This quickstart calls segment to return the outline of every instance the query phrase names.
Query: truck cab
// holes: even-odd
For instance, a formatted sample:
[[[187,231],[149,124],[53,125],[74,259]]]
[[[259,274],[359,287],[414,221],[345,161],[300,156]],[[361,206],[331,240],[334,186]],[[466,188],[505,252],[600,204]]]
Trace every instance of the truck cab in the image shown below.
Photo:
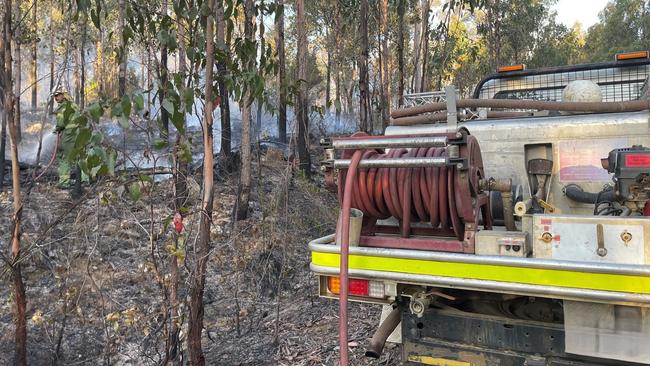
[[[321,164],[328,183],[338,191],[342,209],[336,233],[309,242],[312,272],[319,278],[319,296],[383,305],[382,321],[365,354],[377,358],[386,340],[402,343],[402,358],[405,365],[650,365],[650,249],[650,137],[649,90],[650,62],[647,51],[618,55],[613,62],[528,70],[521,64],[503,70],[480,81],[471,98],[462,99],[452,86],[441,92],[405,95],[405,107],[397,110],[383,136],[360,134],[321,141],[328,158]],[[567,91],[578,81],[594,84],[600,100],[568,100]]]

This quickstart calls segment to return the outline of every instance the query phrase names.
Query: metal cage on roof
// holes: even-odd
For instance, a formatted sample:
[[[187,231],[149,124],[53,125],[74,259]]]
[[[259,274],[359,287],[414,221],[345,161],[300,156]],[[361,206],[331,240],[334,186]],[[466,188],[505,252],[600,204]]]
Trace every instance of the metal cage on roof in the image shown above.
[[[620,102],[640,99],[647,84],[650,73],[650,59],[621,61],[537,69],[533,70],[493,74],[479,82],[472,97],[483,99],[513,99],[551,101],[562,101],[562,91],[569,82],[576,80],[588,80],[596,82],[601,88],[604,102]]]

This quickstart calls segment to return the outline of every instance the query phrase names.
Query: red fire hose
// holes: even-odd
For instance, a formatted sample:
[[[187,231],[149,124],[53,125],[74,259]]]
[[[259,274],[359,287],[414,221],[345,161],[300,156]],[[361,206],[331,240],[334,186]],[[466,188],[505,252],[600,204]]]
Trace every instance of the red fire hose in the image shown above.
[[[358,166],[361,159],[397,158],[402,157],[435,157],[447,155],[446,148],[393,149],[386,154],[373,150],[356,150],[352,155],[348,172],[340,171],[339,198],[341,199],[342,217],[340,231],[341,237],[339,312],[340,366],[348,366],[348,265],[350,226],[350,211],[352,207],[360,209],[370,219],[383,219],[393,216],[402,221],[402,235],[408,237],[412,218],[417,221],[430,221],[434,228],[453,228],[457,238],[462,239],[461,220],[456,209],[456,192],[454,168],[441,167],[409,168],[381,168],[363,169],[358,173]]]
[[[348,264],[351,208],[360,209],[364,214],[364,225],[373,226],[377,220],[395,217],[400,221],[402,237],[408,237],[411,233],[411,221],[430,222],[434,230],[438,230],[444,236],[454,236],[459,241],[464,240],[466,223],[476,224],[479,214],[489,203],[486,195],[482,194],[479,182],[484,176],[480,149],[475,138],[467,135],[462,145],[451,145],[447,148],[433,147],[393,148],[386,153],[378,149],[345,150],[341,158],[350,160],[347,170],[339,170],[338,195],[342,210],[340,223],[337,229],[337,237],[340,237],[340,265],[339,320],[340,366],[348,366]],[[465,160],[466,165],[464,169],[458,170],[455,164],[450,165],[417,167],[379,167],[358,169],[361,160],[368,161],[375,159],[392,160],[404,158],[428,158],[445,157],[455,155]],[[483,221],[488,228],[491,221],[488,213],[483,210]],[[351,136],[362,138],[368,135],[364,133],[358,133]],[[451,154],[452,147],[459,149],[455,154]]]
[[[408,237],[410,225],[412,221],[430,222],[433,228],[453,229],[458,239],[462,239],[461,224],[456,205],[456,190],[454,168],[440,167],[424,167],[422,168],[374,168],[361,170],[358,175],[352,176],[350,169],[346,175],[343,171],[342,176],[346,183],[346,190],[350,181],[352,185],[351,207],[357,208],[364,212],[364,216],[374,220],[395,217],[402,223],[401,233],[403,237]],[[396,149],[384,154],[374,150],[367,150],[362,153],[362,159],[367,160],[389,158],[412,157],[437,157],[448,156],[445,148],[432,148]],[[345,198],[350,195],[343,192],[339,184],[339,197]]]
[[[353,153],[350,165],[348,169],[348,178],[345,182],[345,187],[342,202],[341,238],[340,273],[339,330],[340,354],[340,366],[348,366],[348,286],[348,265],[350,226],[350,212],[352,204],[352,198],[353,182],[357,172],[357,167],[362,157],[362,151],[358,150]]]

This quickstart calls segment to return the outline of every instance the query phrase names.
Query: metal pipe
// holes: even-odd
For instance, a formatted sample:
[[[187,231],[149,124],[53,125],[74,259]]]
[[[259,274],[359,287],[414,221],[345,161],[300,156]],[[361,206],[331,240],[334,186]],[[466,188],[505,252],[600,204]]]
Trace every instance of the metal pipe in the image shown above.
[[[396,148],[438,147],[447,147],[447,136],[422,136],[420,137],[409,137],[387,138],[359,139],[337,139],[333,140],[332,145],[336,150],[349,149],[373,149]]]
[[[373,336],[367,349],[365,355],[366,357],[379,358],[382,352],[387,339],[401,322],[401,312],[399,307],[395,307],[381,324]]]
[[[359,168],[404,168],[427,167],[445,167],[450,163],[447,157],[405,157],[403,158],[388,158],[368,159],[364,159],[359,162]],[[334,169],[344,169],[349,167],[351,163],[351,159],[336,159],[334,162]]]
[[[513,195],[511,191],[501,192],[504,220],[504,225],[508,231],[516,231],[516,227],[514,219],[514,213],[512,197]]]
[[[391,118],[390,123],[393,126],[406,126],[422,124],[428,124],[446,121],[447,117],[447,112],[435,112],[426,114],[410,116],[395,118]],[[497,111],[496,111],[487,111],[487,119],[498,118],[505,118],[528,117],[533,116],[532,112]],[[471,119],[476,116],[476,114],[470,113],[458,113],[458,120],[466,120]]]
[[[516,215],[521,217],[525,215],[532,207],[533,203],[532,198],[526,199],[528,200],[518,202],[515,204],[514,211]]]
[[[650,108],[650,101],[646,100],[638,100],[622,102],[566,102],[544,101],[521,100],[505,99],[463,99],[457,101],[457,108],[489,108],[522,109],[551,110],[564,111],[606,113],[615,112],[626,112],[646,110]],[[397,118],[421,114],[446,110],[446,103],[443,102],[439,103],[432,103],[411,107],[394,110],[390,113],[392,118]]]
[[[489,179],[480,181],[479,184],[481,190],[488,191],[511,192],[512,188],[512,179],[508,178],[502,179],[489,178]]]

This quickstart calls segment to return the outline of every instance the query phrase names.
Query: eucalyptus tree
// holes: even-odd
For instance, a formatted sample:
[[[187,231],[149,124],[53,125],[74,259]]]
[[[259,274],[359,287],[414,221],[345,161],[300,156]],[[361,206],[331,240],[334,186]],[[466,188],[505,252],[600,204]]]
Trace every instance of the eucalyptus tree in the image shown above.
[[[13,0],[15,8],[14,7],[13,14],[14,19],[12,42],[13,40],[14,80],[14,91],[15,105],[14,122],[16,126],[16,140],[19,144],[22,138],[21,118],[22,120],[21,109],[22,72],[22,58],[21,45],[23,42],[23,30],[25,23],[23,22],[21,4],[23,0]]]
[[[297,71],[298,93],[296,107],[297,126],[298,130],[297,141],[300,168],[302,172],[307,178],[311,178],[311,161],[309,149],[309,124],[308,107],[307,84],[307,32],[305,22],[305,7],[304,0],[296,0],[295,4],[296,18],[297,44],[297,61],[296,59]]]
[[[232,138],[232,133],[230,113],[230,94],[227,81],[229,73],[228,66],[228,60],[230,60],[230,45],[231,33],[230,28],[226,33],[226,26],[227,20],[225,14],[226,0],[218,0],[216,6],[216,36],[218,80],[220,101],[220,122],[221,126],[220,149],[220,165],[224,172],[229,172],[233,169]],[[233,8],[232,1],[229,6],[229,10]]]
[[[589,28],[584,45],[585,57],[590,61],[598,61],[611,60],[616,53],[650,49],[650,0],[617,0],[609,2],[599,14],[599,22]]]
[[[285,45],[284,14],[284,0],[276,0],[276,5],[275,28],[276,36],[275,40],[277,52],[278,64],[278,87],[279,91],[278,104],[278,137],[280,142],[287,142],[287,96],[286,73]]]
[[[252,160],[251,151],[251,107],[253,100],[253,96],[252,85],[243,84],[242,92],[240,102],[242,120],[240,154],[240,175],[238,191],[236,217],[239,220],[246,218],[248,213],[251,185],[251,164]],[[257,48],[254,37],[255,29],[254,30],[255,9],[253,0],[244,0],[244,37],[240,40],[250,49],[250,55],[243,52],[236,52],[240,58],[241,71],[251,73],[255,68],[255,59]]]
[[[119,69],[118,76],[118,96],[123,96],[126,92],[126,86],[128,51],[127,42],[127,38],[125,30],[126,4],[126,0],[118,0],[118,35],[119,39],[118,60]]]
[[[398,70],[398,106],[402,106],[404,102],[405,84],[405,58],[404,51],[405,43],[404,45],[405,37],[405,24],[406,0],[397,0],[398,26],[399,27],[398,34],[397,52]]]
[[[212,217],[214,194],[213,131],[213,101],[212,97],[213,89],[214,45],[214,0],[207,0],[205,26],[206,47],[205,72],[205,100],[203,126],[203,143],[204,147],[203,162],[203,193],[201,207],[199,234],[195,250],[196,254],[194,271],[191,281],[190,308],[190,317],[188,327],[188,337],[187,341],[190,360],[190,364],[200,366],[206,364],[201,343],[202,337],[204,309],[203,296],[205,285],[205,274],[211,245],[210,232]]]
[[[357,63],[358,68],[359,80],[358,84],[359,88],[359,130],[368,132],[372,130],[372,116],[370,102],[368,66],[369,51],[368,38],[368,0],[360,0],[360,9],[358,22],[359,22],[358,34],[360,38],[359,51],[359,55]]]
[[[15,36],[16,23],[12,17],[12,0],[5,0],[3,15],[3,27],[0,54],[0,58],[3,62],[3,69],[0,73],[0,88],[3,93],[3,103],[4,119],[9,130],[12,170],[12,182],[14,214],[12,218],[11,227],[9,231],[10,239],[10,256],[6,256],[3,251],[1,255],[5,265],[9,266],[13,281],[13,291],[15,307],[14,323],[15,327],[14,337],[15,349],[14,364],[19,365],[27,365],[27,348],[26,299],[25,288],[22,276],[21,253],[21,232],[22,202],[18,148],[18,134],[19,128],[17,124],[15,107],[17,102],[14,92],[12,62],[12,43]]]
[[[382,60],[381,66],[382,92],[381,104],[382,106],[382,129],[384,129],[388,126],[390,113],[391,89],[391,74],[390,70],[391,66],[388,42],[390,35],[388,16],[389,9],[388,0],[381,0],[380,12],[381,16],[381,52],[380,56]]]
[[[38,83],[38,44],[40,40],[38,36],[38,16],[37,12],[38,6],[38,0],[33,0],[31,15],[31,25],[32,29],[31,34],[31,60],[30,71],[31,93],[31,105],[32,109],[36,109],[37,105]]]

